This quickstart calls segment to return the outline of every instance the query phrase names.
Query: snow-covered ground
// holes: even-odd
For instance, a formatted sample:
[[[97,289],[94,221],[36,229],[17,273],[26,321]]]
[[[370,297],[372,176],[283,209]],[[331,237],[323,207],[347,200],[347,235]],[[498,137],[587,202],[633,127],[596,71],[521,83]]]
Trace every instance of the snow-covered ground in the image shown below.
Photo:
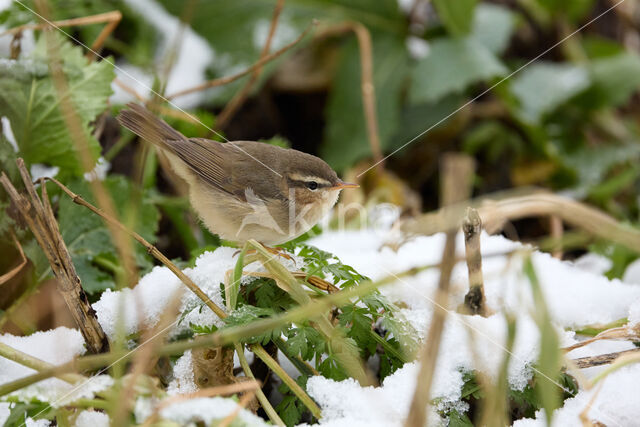
[[[457,314],[455,310],[463,301],[468,286],[466,266],[462,262],[454,268],[446,322],[431,395],[439,400],[440,408],[467,409],[461,399],[462,371],[477,370],[494,379],[505,354],[506,312],[518,320],[517,334],[509,369],[509,381],[512,388],[523,389],[533,374],[532,365],[537,359],[539,333],[532,316],[535,312],[530,283],[521,271],[527,248],[501,237],[482,235],[483,264],[487,305],[493,314],[487,318]],[[603,324],[627,317],[640,320],[640,286],[606,278],[602,274],[607,262],[593,255],[576,263],[563,262],[535,251],[532,258],[549,310],[563,346],[577,343],[574,333],[568,330],[595,324]],[[324,411],[321,424],[329,426],[402,426],[414,389],[418,367],[416,363],[408,363],[377,387],[361,387],[353,380],[337,382],[321,377],[310,378],[307,390]],[[375,280],[399,273],[409,268],[439,263],[442,252],[444,235],[414,238],[395,251],[384,244],[389,236],[378,228],[356,231],[326,232],[308,243],[335,254],[343,262]],[[156,323],[174,298],[181,298],[182,311],[200,303],[166,267],[156,267],[133,289],[105,293],[94,305],[100,322],[108,335],[113,336],[119,318],[127,334]],[[632,426],[640,419],[637,390],[640,379],[640,365],[630,365],[605,378],[602,388],[587,389],[588,381],[605,367],[596,367],[582,370],[580,391],[555,413],[554,426],[582,425],[579,416],[597,393],[588,413],[589,419],[611,426]],[[439,275],[438,269],[428,269],[412,277],[399,278],[381,290],[392,302],[401,303],[403,316],[424,336],[430,324],[434,308],[432,299]],[[60,328],[28,337],[0,336],[0,341],[52,363],[62,363],[83,352],[82,339],[78,331]],[[235,265],[234,248],[220,248],[199,257],[194,268],[185,271],[219,306],[223,306],[219,286],[225,275]],[[224,417],[237,407],[232,400],[220,398],[202,398],[172,405],[161,411],[164,418],[181,422],[196,414],[206,420]],[[18,396],[34,396],[58,405],[67,400],[70,386],[56,378],[19,390]],[[189,351],[174,366],[175,379],[168,389],[171,394],[195,391]],[[600,341],[570,352],[567,357],[574,358],[635,348],[632,343],[624,341]],[[173,333],[178,333],[189,324],[220,324],[210,311],[195,308],[180,322],[173,325]],[[32,371],[0,357],[0,384],[19,378]],[[100,425],[108,421],[102,413],[84,412],[77,425]],[[135,409],[141,423],[150,412],[151,401],[141,400]],[[537,413],[536,418],[516,421],[515,426],[544,425],[544,413]],[[89,389],[77,391],[87,395],[109,385],[107,376]],[[249,424],[262,424],[261,420],[243,410],[240,417]],[[0,404],[0,423],[8,413],[7,404]],[[464,254],[463,238],[458,236],[458,254]],[[430,415],[433,421],[442,421],[432,408]],[[126,315],[117,316],[122,309]]]

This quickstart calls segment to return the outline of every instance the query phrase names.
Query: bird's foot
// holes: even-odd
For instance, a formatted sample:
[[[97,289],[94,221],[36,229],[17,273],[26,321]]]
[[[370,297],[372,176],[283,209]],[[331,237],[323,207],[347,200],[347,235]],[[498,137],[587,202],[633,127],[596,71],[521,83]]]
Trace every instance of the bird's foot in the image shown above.
[[[280,248],[266,246],[266,245],[262,244],[263,248],[268,252],[276,256],[279,256],[289,260],[295,263],[295,262],[294,258],[282,249]],[[257,253],[256,249],[251,249],[246,252],[246,254],[252,255]],[[240,249],[233,254],[233,257],[237,256],[241,251]]]
[[[263,244],[262,243],[263,248],[270,253],[276,256],[279,256],[289,260],[295,263],[295,259],[284,250],[280,248],[274,247],[269,247]]]

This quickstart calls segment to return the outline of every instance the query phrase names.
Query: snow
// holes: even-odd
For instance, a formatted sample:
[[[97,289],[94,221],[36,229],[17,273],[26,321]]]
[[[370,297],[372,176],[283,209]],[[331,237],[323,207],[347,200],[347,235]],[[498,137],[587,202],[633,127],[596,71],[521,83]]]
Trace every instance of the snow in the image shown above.
[[[160,66],[164,66],[168,54],[173,47],[174,43],[179,37],[181,42],[166,86],[166,93],[170,94],[196,86],[206,81],[205,73],[207,66],[214,60],[215,55],[208,43],[188,26],[183,28],[178,18],[168,13],[160,4],[152,0],[126,0],[127,5],[155,28],[161,38],[161,42],[157,52],[157,61]],[[138,68],[122,62],[116,68],[117,77],[145,97],[149,97],[153,77]],[[173,102],[181,108],[193,108],[199,105],[203,98],[204,91],[176,98]],[[135,99],[113,83],[114,94],[111,101],[115,103],[124,103]]]
[[[523,390],[533,373],[531,366],[537,360],[539,332],[531,317],[536,310],[530,290],[531,285],[522,272],[523,259],[531,249],[501,237],[483,234],[481,240],[487,307],[495,314],[486,318],[457,314],[454,309],[462,304],[468,286],[466,266],[462,263],[455,266],[452,276],[452,291],[431,394],[440,400],[440,405],[455,406],[459,400],[462,381],[461,372],[475,369],[495,379],[504,355],[506,324],[503,312],[517,316],[517,333],[508,373],[510,387]],[[574,264],[557,260],[547,254],[535,252],[530,255],[563,347],[577,342],[573,333],[562,329],[613,322],[628,315],[631,303],[640,300],[640,288],[603,277],[600,272],[607,267],[600,259],[592,258]],[[379,425],[402,425],[415,385],[415,363],[406,365],[387,379],[379,389],[363,388],[349,380],[340,384],[320,377],[309,379],[309,392],[321,406],[327,425],[365,424],[383,420]],[[326,233],[313,239],[309,243],[334,254],[343,262],[375,280],[416,267],[439,263],[445,235],[414,238],[399,248],[397,252],[384,245],[387,239],[381,231],[361,230]],[[381,290],[390,300],[406,307],[401,313],[424,337],[429,327],[433,311],[433,296],[439,275],[438,269],[432,269],[409,278],[400,278]],[[602,341],[591,344],[567,354],[572,358],[587,356],[634,348],[631,342]],[[617,393],[619,412],[625,413],[621,407],[632,405],[634,393]],[[579,425],[575,411],[558,415],[564,421],[556,425]],[[612,412],[604,410],[608,403],[602,403],[602,410],[594,407],[589,416],[604,421]],[[606,367],[595,367],[581,371],[587,378],[591,378]],[[567,405],[584,408],[582,391]],[[463,236],[457,238],[457,255],[464,256]],[[617,415],[617,420],[631,419],[633,411],[626,415]],[[632,308],[631,313],[640,312],[640,302]]]
[[[105,413],[96,411],[86,410],[79,413],[77,417],[75,423],[75,427],[109,427],[110,424],[108,415]]]
[[[167,393],[171,395],[191,393],[199,390],[195,382],[193,369],[192,354],[191,350],[187,350],[176,362],[173,368],[173,374],[174,378],[168,386]]]
[[[600,389],[597,385],[590,390],[582,390],[574,397],[566,400],[563,407],[555,411],[552,423],[552,427],[577,426],[583,425],[578,416],[588,407],[594,393],[598,393],[586,417],[593,421],[598,421],[608,426],[636,426],[640,417],[640,407],[637,403],[638,383],[640,379],[640,365],[636,364],[625,367],[613,373],[605,379]],[[536,419],[524,419],[516,421],[512,426],[516,427],[542,427],[546,425],[544,410],[536,412]]]
[[[511,388],[522,390],[532,377],[539,350],[539,333],[533,318],[539,308],[535,306],[529,281],[522,272],[524,260],[530,255],[551,316],[562,346],[572,345],[580,340],[571,329],[612,322],[628,316],[632,324],[640,323],[640,287],[601,276],[608,267],[599,257],[589,256],[572,263],[563,262],[502,237],[483,234],[481,240],[488,317],[463,315],[455,311],[463,301],[468,286],[466,265],[462,262],[453,267],[451,296],[445,308],[447,312],[432,389],[432,397],[438,399],[437,407],[429,408],[430,422],[434,425],[447,423],[436,412],[453,409],[463,412],[467,409],[460,396],[464,373],[476,370],[494,380],[504,359],[507,324],[505,313],[517,320],[516,336],[507,376]],[[105,292],[93,306],[103,327],[110,338],[115,338],[120,327],[126,336],[154,326],[174,304],[187,315],[173,319],[172,334],[180,333],[193,324],[222,326],[221,321],[165,267],[156,267],[132,289]],[[418,363],[412,362],[399,369],[378,387],[361,387],[353,380],[338,382],[321,377],[309,378],[308,391],[323,410],[322,426],[402,425],[414,392]],[[411,268],[439,264],[445,235],[414,237],[395,251],[384,245],[389,239],[392,213],[381,210],[377,227],[356,231],[328,231],[308,242],[334,254],[343,262],[375,280],[399,273]],[[402,308],[399,313],[415,328],[422,339],[426,336],[434,312],[433,297],[439,275],[438,268],[430,268],[412,277],[398,277],[380,291]],[[633,389],[640,379],[640,366],[630,365],[605,378],[588,418],[610,425],[628,425],[639,416]],[[82,337],[74,330],[60,328],[28,337],[1,336],[0,340],[52,363],[62,363],[84,352]],[[183,270],[218,306],[224,307],[219,287],[236,264],[235,248],[222,247],[199,256],[194,267]],[[192,399],[169,406],[161,412],[162,417],[180,423],[199,418],[206,423],[223,418],[238,407],[233,400],[216,397]],[[579,415],[599,388],[587,389],[588,381],[607,367],[600,366],[579,370],[580,391],[556,411],[554,425],[580,425]],[[174,377],[167,390],[168,395],[196,392],[190,352],[186,351],[173,365]],[[569,359],[632,349],[634,345],[629,341],[601,340],[567,353]],[[0,384],[33,371],[0,358]],[[141,422],[150,415],[157,401],[140,397],[136,404],[136,417]],[[55,390],[50,395],[37,384],[31,395],[50,400],[61,394]],[[544,413],[539,412],[534,419],[517,421],[519,427],[544,423]],[[244,410],[238,415],[250,425],[263,425],[262,421]],[[51,390],[70,386],[57,379],[47,380]],[[300,268],[301,260],[296,257],[295,263],[281,259],[288,269]],[[457,253],[464,256],[463,236],[457,236]],[[252,263],[246,270],[261,271],[259,263]],[[101,417],[92,412],[82,417]],[[7,409],[0,406],[0,416]]]
[[[166,267],[155,267],[151,272],[144,276],[133,289],[126,288],[120,291],[105,291],[97,302],[92,305],[97,314],[98,320],[107,335],[113,340],[116,336],[119,327],[127,335],[133,334],[143,329],[155,326],[169,307],[170,303],[181,296],[180,312],[188,314],[175,319],[172,334],[176,335],[189,329],[190,324],[206,326],[213,325],[221,327],[223,323],[194,293],[187,291],[185,285]],[[237,261],[237,248],[221,247],[212,252],[206,252],[196,260],[194,268],[184,269],[184,273],[193,280],[212,301],[221,308],[225,308],[221,293],[220,285],[225,282],[226,273],[233,270]],[[257,262],[245,267],[245,271],[265,271]],[[282,259],[283,263],[290,268],[294,268],[294,261]],[[302,262],[298,259],[298,266]]]
[[[14,336],[10,334],[0,335],[0,342],[51,364],[58,365],[71,361],[75,357],[84,354],[85,350],[84,339],[78,330],[60,327],[53,330],[36,332],[26,337]],[[73,385],[55,378],[44,380],[14,392],[9,395],[28,401],[32,399],[48,402],[53,406],[57,407],[80,398],[92,398],[94,393],[111,386],[113,381],[109,376],[101,375],[88,379],[80,384]],[[36,371],[4,358],[0,357],[0,385],[32,374]]]
[[[216,419],[220,421],[238,409],[238,403],[232,399],[217,397],[211,398],[196,398],[184,401],[177,402],[166,407],[160,411],[160,416],[165,420],[170,420],[179,423],[179,425],[189,425],[190,422],[201,421],[206,425],[212,425]],[[159,402],[146,398],[139,398],[136,403],[134,412],[138,423],[142,423],[153,413],[154,405]],[[268,425],[263,419],[244,409],[240,409],[235,420],[244,422],[246,425],[260,427]]]
[[[640,324],[640,299],[638,299],[630,306],[629,310],[628,321],[630,326],[634,326]]]
[[[402,425],[410,404],[414,389],[418,367],[416,363],[408,363],[390,377],[386,378],[381,387],[361,387],[353,378],[338,382],[319,376],[309,378],[307,385],[307,391],[321,406],[323,417],[321,421],[322,425],[336,426],[345,425],[376,425],[397,426]],[[457,383],[459,389],[462,385],[462,379],[461,375],[446,373],[448,381]],[[430,415],[432,426],[435,421],[440,421],[440,417],[433,411]]]

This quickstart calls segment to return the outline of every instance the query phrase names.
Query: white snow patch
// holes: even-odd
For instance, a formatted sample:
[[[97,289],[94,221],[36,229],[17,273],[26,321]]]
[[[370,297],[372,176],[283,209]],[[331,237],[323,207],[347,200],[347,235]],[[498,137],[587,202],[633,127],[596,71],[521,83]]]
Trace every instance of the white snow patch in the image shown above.
[[[21,337],[8,334],[0,335],[0,342],[51,364],[58,365],[68,362],[77,356],[84,354],[85,350],[84,339],[78,330],[62,327],[44,332],[37,332],[29,336]],[[52,406],[57,407],[80,398],[92,398],[94,393],[105,389],[113,384],[113,379],[105,374],[87,379],[84,383],[72,385],[59,379],[53,378],[41,381],[10,394],[17,397],[23,401],[29,401],[33,399],[50,402]],[[0,357],[0,385],[32,374],[36,371],[4,358]]]
[[[6,138],[13,148],[15,152],[19,152],[19,148],[12,129],[10,121],[6,116],[2,116],[0,119],[2,127],[2,133]]]
[[[155,267],[151,272],[145,275],[133,289],[126,288],[120,291],[105,291],[93,306],[99,321],[108,336],[114,340],[119,327],[127,335],[155,326],[175,298],[181,298],[180,313],[188,312],[180,319],[176,317],[173,331],[174,335],[189,329],[190,324],[205,326],[214,325],[220,327],[224,324],[195,294],[187,290],[186,286],[166,267]],[[215,304],[224,309],[224,303],[221,295],[220,284],[224,283],[226,273],[234,269],[237,259],[234,255],[238,249],[227,247],[221,247],[212,252],[206,252],[196,260],[195,267],[185,269],[184,273],[189,276]],[[245,267],[245,271],[264,271],[257,262]],[[282,259],[283,263],[291,269],[295,268],[293,262]],[[302,262],[297,258],[298,266]]]
[[[593,397],[593,393],[598,393],[595,401],[587,413],[589,420],[598,421],[608,426],[636,426],[640,417],[640,407],[637,403],[638,381],[640,381],[640,364],[635,364],[623,368],[611,374],[605,379],[601,389],[597,386],[589,390],[582,390],[573,398],[567,399],[563,407],[554,412],[552,427],[577,426],[583,426],[579,416],[585,409]],[[546,426],[544,410],[536,412],[536,419],[524,419],[516,421],[512,426],[516,427],[541,427]]]
[[[623,282],[631,284],[640,284],[640,259],[634,261],[628,265],[623,276]]]
[[[612,268],[613,262],[608,258],[602,255],[594,253],[587,253],[574,261],[573,265],[583,270],[596,274],[603,275]]]
[[[110,423],[109,417],[106,413],[102,412],[95,411],[89,410],[85,410],[80,413],[77,417],[75,423],[75,427],[109,427]]]
[[[101,155],[97,160],[93,170],[84,174],[85,180],[90,181],[96,180],[103,181],[106,177],[107,174],[112,164],[103,157]]]
[[[30,173],[34,182],[41,178],[48,177],[55,177],[58,173],[60,169],[58,166],[49,166],[44,164],[36,163],[31,165],[30,169]]]
[[[238,402],[228,398],[215,397],[213,398],[197,398],[175,403],[167,407],[160,411],[160,415],[163,419],[173,421],[183,425],[191,425],[192,422],[200,421],[207,425],[212,425],[216,420],[220,421],[233,412],[238,408]],[[139,398],[136,403],[135,410],[137,423],[141,423],[150,416],[153,410],[153,405],[158,403],[148,399]],[[242,408],[237,415],[236,421],[244,422],[247,425],[259,427],[269,425],[261,418]]]
[[[173,374],[174,378],[168,386],[167,392],[169,395],[184,394],[195,392],[199,389],[195,383],[193,368],[192,355],[191,350],[187,350],[176,362],[173,368]]]

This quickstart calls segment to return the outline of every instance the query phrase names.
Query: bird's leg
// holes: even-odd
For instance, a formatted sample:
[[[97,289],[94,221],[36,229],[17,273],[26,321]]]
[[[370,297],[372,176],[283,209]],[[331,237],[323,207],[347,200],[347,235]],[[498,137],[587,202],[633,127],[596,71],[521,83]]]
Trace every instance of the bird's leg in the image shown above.
[[[295,263],[295,260],[281,248],[271,247],[265,245],[261,243],[261,244],[265,250],[274,255],[283,257]]]
[[[274,255],[283,257],[295,263],[295,260],[288,254],[282,249],[274,247],[270,247],[265,245],[261,243],[261,244],[266,251]],[[257,251],[254,249],[250,249],[245,253],[251,255],[256,254]],[[241,251],[240,249],[233,254],[233,257],[237,256]]]

